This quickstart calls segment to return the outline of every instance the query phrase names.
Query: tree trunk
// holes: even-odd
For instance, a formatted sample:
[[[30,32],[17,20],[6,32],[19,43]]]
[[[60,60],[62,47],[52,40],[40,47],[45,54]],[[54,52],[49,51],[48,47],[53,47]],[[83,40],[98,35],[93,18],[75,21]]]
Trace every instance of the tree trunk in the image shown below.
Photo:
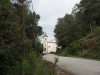
[[[92,26],[90,22],[90,28],[92,34]]]
[[[35,36],[35,32],[33,31],[34,38],[35,44],[35,49],[37,52],[39,56],[39,54],[37,42],[37,36]]]

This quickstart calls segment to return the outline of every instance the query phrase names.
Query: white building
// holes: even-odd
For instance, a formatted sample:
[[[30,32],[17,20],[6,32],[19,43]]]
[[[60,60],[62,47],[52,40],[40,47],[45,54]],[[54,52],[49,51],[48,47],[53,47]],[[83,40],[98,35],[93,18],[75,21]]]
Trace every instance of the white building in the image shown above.
[[[45,33],[43,37],[43,47],[46,52],[46,53],[55,52],[56,52],[57,49],[55,48],[57,48],[56,39],[54,39],[49,42],[48,43],[48,39],[47,41],[48,37],[46,33]]]

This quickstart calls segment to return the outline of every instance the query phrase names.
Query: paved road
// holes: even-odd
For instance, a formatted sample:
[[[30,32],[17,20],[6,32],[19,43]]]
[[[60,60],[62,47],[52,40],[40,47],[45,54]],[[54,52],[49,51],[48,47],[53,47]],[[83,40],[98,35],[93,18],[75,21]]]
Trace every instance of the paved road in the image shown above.
[[[58,57],[59,61],[57,64],[60,68],[64,69],[75,75],[100,75],[100,61],[90,60],[77,58],[65,57],[57,56],[52,54],[48,54],[43,56],[45,60],[49,61],[54,62],[54,57]]]

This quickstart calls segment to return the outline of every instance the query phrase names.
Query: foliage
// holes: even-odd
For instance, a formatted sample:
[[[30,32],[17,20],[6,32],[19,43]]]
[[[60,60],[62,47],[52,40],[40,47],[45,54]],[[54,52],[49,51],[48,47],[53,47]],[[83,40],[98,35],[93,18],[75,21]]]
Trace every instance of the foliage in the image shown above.
[[[89,33],[92,32],[95,27],[100,25],[99,20],[99,16],[98,16],[100,12],[99,10],[100,4],[99,3],[100,1],[96,0],[81,0],[80,3],[75,5],[72,11],[72,15],[74,16],[76,21],[77,21],[78,25],[79,25],[83,28],[82,29],[81,31],[84,36],[85,36]]]
[[[66,14],[63,18],[59,18],[56,26],[55,27],[54,34],[55,32],[55,37],[57,38],[57,42],[58,46],[62,46],[64,48],[70,44],[71,42],[76,40],[80,38],[81,36],[81,34],[80,29],[81,29],[76,23],[74,20],[73,16],[69,14]]]
[[[39,63],[38,66],[38,71],[36,75],[46,75],[47,74],[47,70],[44,68],[45,64],[45,62],[41,63]]]
[[[36,52],[37,50],[38,54],[40,52],[39,48],[40,50],[40,45],[41,45],[39,41],[38,42],[38,37],[42,35],[43,34],[42,27],[40,26],[38,26],[38,22],[40,18],[40,16],[34,12],[33,13],[29,11],[26,16],[25,19],[25,27],[26,25],[25,31],[26,35],[30,40],[31,38],[33,42],[33,46]]]
[[[58,62],[58,58],[54,58],[54,64],[52,64],[52,63],[45,60],[43,61],[44,60],[39,60],[37,64],[36,63],[37,69],[36,67],[36,72],[34,72],[34,75],[56,75],[55,66],[56,68],[56,63]]]
[[[80,44],[76,42],[72,42],[69,46],[69,49],[67,50],[70,55],[77,55],[79,51],[79,48]]]
[[[36,15],[35,16],[37,16],[37,18],[33,16],[35,15],[32,15],[32,18],[36,18],[36,19],[32,20],[31,19],[31,15],[30,17],[28,11],[29,12],[27,4],[25,4],[26,0],[23,0],[24,2],[24,6],[22,6],[22,0],[15,0],[17,1],[7,0],[0,0],[0,42],[1,40],[0,45],[0,74],[3,75],[32,75],[34,70],[37,59],[36,61],[37,56],[36,58],[37,53],[35,51],[35,46],[32,46],[35,44],[34,39],[30,38],[26,35],[30,35],[29,33],[25,34],[25,31],[22,31],[26,28],[27,29],[28,29],[26,21],[27,22],[30,24],[33,24],[32,23],[32,21],[34,21],[36,29],[32,29],[36,31],[35,35],[40,36],[42,33],[42,27],[38,26],[37,26],[39,18],[41,18],[34,12],[35,13],[31,13]],[[41,44],[37,39],[36,41],[41,45]],[[26,19],[26,16],[29,16],[28,18],[30,19]],[[31,28],[34,28],[32,27],[31,26],[32,25],[30,25],[30,29]],[[26,27],[24,28],[24,23]],[[21,9],[23,8],[24,10]]]
[[[100,37],[100,21],[99,23],[100,17],[100,13],[99,9],[100,5],[100,1],[98,0],[81,0],[80,3],[75,5],[73,9],[71,14],[67,14],[62,18],[58,18],[58,21],[56,25],[54,31],[56,39],[57,37],[57,42],[58,46],[62,46],[63,50],[58,50],[57,52],[58,54],[67,56],[68,55],[76,55],[84,57],[99,59],[100,55],[99,49],[100,43],[99,45]]]
[[[94,33],[89,33],[91,34],[87,34],[87,39],[93,38],[94,37]]]
[[[56,57],[54,57],[54,68],[57,63],[58,61],[59,63],[59,59]]]
[[[98,43],[95,44],[94,50],[98,51],[96,52],[100,51],[100,40],[96,42]]]
[[[20,47],[24,45],[22,42],[23,42],[23,38],[20,38],[24,36],[20,34],[20,29],[21,31],[20,25],[18,23],[16,14],[14,12],[13,8],[13,4],[11,3],[7,0],[8,1],[2,0],[0,2],[0,33],[1,31],[0,36],[0,42],[1,40],[0,45],[0,60],[1,58],[0,62],[0,66],[1,74],[4,75],[2,74],[7,74],[7,69],[17,64],[16,63],[16,62],[21,60],[21,55],[22,57],[21,53],[23,53],[20,51],[23,51]],[[14,16],[15,18],[12,17]]]
[[[68,47],[67,47],[62,50],[57,50],[56,54],[62,56],[66,56],[70,55],[67,50],[70,48]]]
[[[80,44],[76,42],[73,42],[62,51],[64,52],[57,53],[64,56],[72,55],[76,55],[77,57],[79,50],[79,48]]]
[[[100,35],[100,26],[95,28],[94,27],[93,33],[96,35]]]
[[[26,27],[25,32],[26,30],[27,37],[32,38],[34,38],[34,34],[32,33],[35,33],[37,37],[38,37],[43,34],[42,29],[42,27],[40,26],[38,26],[38,22],[40,18],[40,16],[34,12],[32,13],[33,12],[29,12],[26,17],[25,19],[26,21],[25,20]]]
[[[36,59],[37,59],[36,52],[32,51],[29,52],[31,53],[26,54],[23,59],[23,63],[22,61],[21,66],[23,70],[23,75],[32,75],[35,70],[36,66],[36,62],[37,64]]]
[[[100,43],[100,36],[98,30],[99,32],[99,27],[98,27],[94,29],[92,33],[88,34],[86,37],[82,38],[78,41],[80,44],[79,56],[90,58],[95,59],[100,59],[100,49],[99,51]]]

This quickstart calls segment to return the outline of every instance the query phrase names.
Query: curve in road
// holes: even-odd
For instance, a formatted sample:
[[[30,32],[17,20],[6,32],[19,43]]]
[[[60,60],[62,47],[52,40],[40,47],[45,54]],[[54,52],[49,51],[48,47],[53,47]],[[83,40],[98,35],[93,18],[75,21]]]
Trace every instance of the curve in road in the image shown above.
[[[75,75],[100,75],[100,61],[92,60],[77,58],[65,57],[53,55],[54,54],[46,54],[48,55],[44,55],[43,58],[46,60],[54,63],[54,57],[58,58],[59,60],[59,62],[57,64],[59,67],[70,72],[71,73]]]

